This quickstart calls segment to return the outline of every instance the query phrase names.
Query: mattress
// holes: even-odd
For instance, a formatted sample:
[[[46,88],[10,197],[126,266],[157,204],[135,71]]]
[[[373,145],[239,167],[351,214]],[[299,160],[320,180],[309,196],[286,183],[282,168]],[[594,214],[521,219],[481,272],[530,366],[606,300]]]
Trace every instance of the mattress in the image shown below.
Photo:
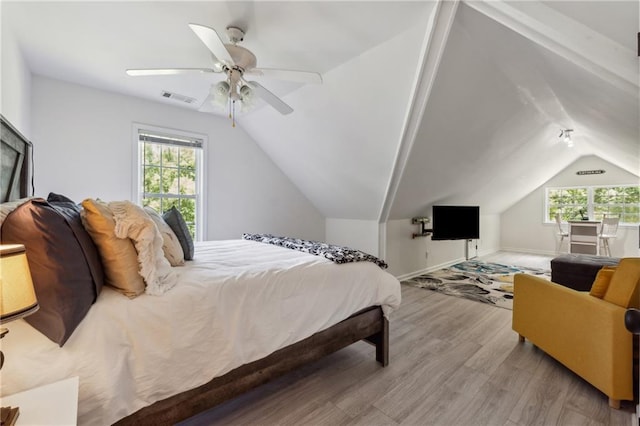
[[[162,296],[142,295],[132,300],[109,288],[104,288],[98,299],[62,349],[22,320],[9,323],[10,333],[1,341],[6,360],[2,372],[1,395],[7,395],[74,376],[79,376],[79,393],[78,424],[109,424],[161,399],[196,387],[241,365],[260,359],[281,348],[306,338],[343,320],[363,308],[380,304],[386,317],[400,304],[400,288],[398,280],[371,262],[357,262],[338,265],[324,258],[254,241],[229,240],[196,243],[195,259],[176,269],[180,277],[179,284]]]

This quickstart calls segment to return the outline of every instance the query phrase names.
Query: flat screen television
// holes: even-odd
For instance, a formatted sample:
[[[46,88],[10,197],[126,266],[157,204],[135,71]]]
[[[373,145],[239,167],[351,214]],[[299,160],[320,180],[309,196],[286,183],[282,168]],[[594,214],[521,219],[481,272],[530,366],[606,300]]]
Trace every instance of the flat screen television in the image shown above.
[[[433,227],[432,240],[442,240],[479,239],[479,206],[461,206],[435,205],[432,210],[433,220]]]

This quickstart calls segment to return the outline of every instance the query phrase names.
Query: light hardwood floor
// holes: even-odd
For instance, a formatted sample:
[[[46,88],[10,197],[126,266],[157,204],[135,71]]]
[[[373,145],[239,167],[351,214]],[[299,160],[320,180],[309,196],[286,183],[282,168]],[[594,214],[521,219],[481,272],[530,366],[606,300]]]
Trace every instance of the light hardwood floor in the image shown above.
[[[403,304],[391,316],[390,365],[384,369],[375,362],[373,347],[363,342],[357,343],[185,422],[183,426],[212,425],[504,425],[631,425],[634,407],[631,403],[624,403],[621,410],[610,409],[604,395],[528,342],[520,344],[516,333],[511,330],[511,311],[422,289],[402,285]],[[488,261],[514,265],[548,268],[551,257],[500,252],[481,259]]]

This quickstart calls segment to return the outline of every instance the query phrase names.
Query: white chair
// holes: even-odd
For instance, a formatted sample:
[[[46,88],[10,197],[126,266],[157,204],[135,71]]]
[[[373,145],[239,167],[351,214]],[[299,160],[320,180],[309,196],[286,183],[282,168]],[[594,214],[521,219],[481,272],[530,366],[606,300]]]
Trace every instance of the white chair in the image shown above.
[[[569,234],[568,230],[564,230],[562,226],[560,214],[558,212],[555,216],[555,218],[558,228],[558,232],[557,234],[560,238],[557,246],[556,253],[560,253],[562,243],[565,237],[569,238]]]
[[[603,252],[605,256],[611,257],[611,253],[609,244],[609,240],[616,238],[617,234],[617,230],[619,222],[619,217],[607,217],[604,214],[602,221],[602,223],[599,235],[598,234],[601,250],[601,255]]]

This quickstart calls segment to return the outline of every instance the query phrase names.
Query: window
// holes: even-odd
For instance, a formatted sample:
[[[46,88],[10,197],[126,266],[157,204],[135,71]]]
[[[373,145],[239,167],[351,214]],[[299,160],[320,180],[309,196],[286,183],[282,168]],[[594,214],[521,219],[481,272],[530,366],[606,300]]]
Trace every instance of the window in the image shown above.
[[[583,215],[592,220],[601,220],[604,215],[620,217],[620,224],[640,224],[640,186],[628,185],[612,186],[569,187],[561,188],[546,188],[546,203],[545,207],[546,215],[545,222],[554,222],[557,212],[561,215],[563,221],[580,219]]]
[[[138,178],[136,188],[138,202],[145,206],[150,206],[162,214],[174,206],[181,212],[194,239],[201,240],[204,233],[203,195],[202,191],[203,157],[204,138],[182,132],[140,126],[136,128],[137,162],[136,160]]]

